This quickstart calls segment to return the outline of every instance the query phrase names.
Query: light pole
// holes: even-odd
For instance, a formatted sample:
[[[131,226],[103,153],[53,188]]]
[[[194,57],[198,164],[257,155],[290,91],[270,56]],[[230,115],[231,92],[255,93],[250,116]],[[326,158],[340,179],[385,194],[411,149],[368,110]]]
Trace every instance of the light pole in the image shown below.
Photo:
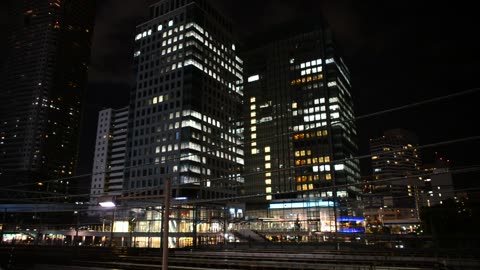
[[[112,247],[112,243],[114,234],[115,215],[116,215],[116,208],[114,205],[113,209],[112,224],[111,222],[110,232],[109,247]]]
[[[113,212],[110,230],[110,232],[109,247],[113,246],[112,245],[113,236],[114,232],[114,227],[116,211],[116,205],[114,202],[113,197],[108,197],[108,199],[105,199],[99,202],[100,206],[102,207],[109,208],[113,208]]]
[[[168,268],[168,244],[169,222],[170,202],[171,192],[170,183],[170,179],[167,178],[165,183],[164,194],[165,198],[165,202],[163,220],[163,226],[162,245],[162,270],[167,270]]]

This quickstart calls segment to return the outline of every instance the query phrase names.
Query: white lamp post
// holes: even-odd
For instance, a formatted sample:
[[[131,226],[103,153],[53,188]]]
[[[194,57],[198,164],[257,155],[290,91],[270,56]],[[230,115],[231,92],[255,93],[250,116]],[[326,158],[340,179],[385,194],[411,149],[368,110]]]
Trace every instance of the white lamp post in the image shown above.
[[[101,207],[108,208],[113,208],[112,222],[111,223],[110,232],[109,247],[113,246],[112,245],[113,238],[114,232],[114,228],[116,209],[116,205],[114,201],[114,197],[112,196],[107,196],[109,197],[104,197],[100,199],[99,200],[99,204]]]

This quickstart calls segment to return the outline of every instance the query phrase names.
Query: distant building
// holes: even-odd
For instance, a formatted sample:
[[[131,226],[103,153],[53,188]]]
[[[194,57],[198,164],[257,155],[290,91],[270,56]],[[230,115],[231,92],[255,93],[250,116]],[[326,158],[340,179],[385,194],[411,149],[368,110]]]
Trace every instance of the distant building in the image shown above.
[[[118,196],[122,194],[124,183],[124,175],[126,155],[126,147],[128,116],[128,107],[115,110],[110,108],[100,111],[98,115],[98,119],[94,157],[92,173],[90,201],[90,205],[98,205],[98,197],[107,196]]]
[[[15,184],[25,184],[33,190],[55,193],[69,193],[69,181],[48,182],[42,183],[46,180],[73,176],[76,170],[82,99],[87,79],[87,68],[89,63],[91,40],[95,9],[94,1],[86,0],[20,0],[11,2],[12,21],[9,21],[8,35],[1,42],[7,42],[8,51],[4,52],[5,58],[0,74],[0,180],[2,185]],[[22,196],[15,192],[11,192],[5,196]],[[27,192],[25,196],[30,197],[35,196]]]
[[[385,132],[382,137],[376,138],[370,140],[370,147],[372,167],[372,177],[370,180],[374,183],[367,186],[363,198],[367,223],[370,223],[379,218],[381,223],[394,225],[417,224],[419,221],[419,209],[422,203],[421,199],[421,195],[424,185],[421,168],[421,159],[417,150],[418,140],[414,134],[406,130],[400,129],[393,129]]]
[[[428,164],[423,165],[423,170],[425,174],[431,174],[428,176],[424,177],[424,181],[425,185],[423,193],[423,206],[428,206],[426,207],[434,206],[439,204],[443,204],[444,201],[448,199],[456,199],[457,195],[455,189],[453,175],[451,172],[451,165],[450,161],[445,158],[440,157],[436,157],[435,162]]]
[[[356,184],[360,182],[359,161],[354,158],[357,154],[356,131],[355,122],[349,120],[354,118],[350,78],[350,73],[335,45],[330,31],[320,26],[315,30],[280,38],[250,50],[245,55],[245,67],[246,79],[244,83],[245,101],[245,182],[244,193],[248,197],[247,216],[262,218],[275,218],[293,223],[298,219],[305,227],[312,227],[318,231],[335,231],[335,218],[362,216],[362,212],[358,204],[360,192]]]

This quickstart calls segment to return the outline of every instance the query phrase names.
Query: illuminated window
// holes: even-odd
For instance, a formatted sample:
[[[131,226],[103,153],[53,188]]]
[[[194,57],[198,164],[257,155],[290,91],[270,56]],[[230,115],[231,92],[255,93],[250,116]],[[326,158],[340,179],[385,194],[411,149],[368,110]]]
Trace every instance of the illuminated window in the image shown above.
[[[255,105],[251,105],[250,108],[251,110],[255,110],[256,108],[256,106]]]
[[[251,150],[252,155],[257,154],[258,153],[258,149],[254,148]]]
[[[257,100],[256,99],[255,97],[251,97],[250,100],[251,103],[253,103]]]
[[[265,182],[266,185],[271,185],[271,179],[266,179]]]
[[[251,145],[253,147],[254,147],[258,144],[256,142],[252,142]]]
[[[266,172],[265,175],[265,177],[271,177],[271,172]]]
[[[292,108],[295,109],[297,108],[297,103],[292,103]]]
[[[326,176],[326,180],[331,180],[331,174],[326,174],[325,178]]]
[[[271,157],[270,155],[266,155],[265,158],[266,161],[270,161]]]
[[[172,20],[171,20],[168,22],[168,26],[173,26],[174,21]]]
[[[251,117],[255,117],[256,116],[256,112],[251,112]]]
[[[252,126],[251,129],[252,132],[255,132],[256,130],[256,126]]]
[[[272,200],[272,195],[267,195],[266,198],[266,200]]]
[[[270,151],[270,147],[268,146],[267,145],[264,149],[266,153],[269,153]]]
[[[271,187],[266,187],[265,191],[266,189],[266,193],[271,193]]]
[[[271,163],[265,163],[265,167],[266,169],[270,169],[271,167]]]
[[[247,81],[249,82],[253,82],[259,80],[259,75],[257,74],[255,75],[251,75],[253,76],[248,77]]]
[[[256,139],[256,133],[252,133],[251,135],[251,139]]]

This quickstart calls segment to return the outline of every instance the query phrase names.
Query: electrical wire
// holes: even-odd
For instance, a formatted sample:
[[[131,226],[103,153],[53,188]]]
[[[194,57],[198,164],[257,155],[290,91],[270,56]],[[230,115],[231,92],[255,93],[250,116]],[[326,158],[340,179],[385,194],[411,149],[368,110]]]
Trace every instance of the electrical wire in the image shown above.
[[[472,88],[460,92],[413,103],[392,108],[356,117],[351,119],[347,119],[336,121],[332,125],[332,126],[336,125],[340,123],[344,123],[380,115],[397,111],[430,103],[455,97],[470,94],[476,92],[480,90],[480,88]],[[34,183],[25,183],[13,185],[4,186],[0,186],[0,188],[3,187],[7,188],[11,187],[28,186],[35,185],[39,182],[44,183],[53,183],[61,181],[65,181],[77,179],[110,173],[112,170],[106,170],[102,172],[84,174],[75,176],[63,177],[49,180],[37,181]],[[286,136],[298,133],[298,131],[294,131],[275,135],[265,138],[254,140],[257,142],[265,140],[266,141],[270,140],[273,138]],[[154,162],[139,165],[125,166],[123,169],[141,168],[152,165],[159,165]],[[199,154],[195,153],[196,154],[190,154],[180,157],[175,157],[165,160],[160,164],[164,164],[168,161],[173,161],[178,160],[182,158],[186,158],[190,156],[195,156]],[[203,152],[203,154],[212,153],[221,150],[225,150],[226,147],[219,147],[214,149]],[[241,144],[233,144],[227,147],[235,147],[248,144],[252,141],[247,141]],[[309,131],[324,130],[326,126],[310,129]]]

